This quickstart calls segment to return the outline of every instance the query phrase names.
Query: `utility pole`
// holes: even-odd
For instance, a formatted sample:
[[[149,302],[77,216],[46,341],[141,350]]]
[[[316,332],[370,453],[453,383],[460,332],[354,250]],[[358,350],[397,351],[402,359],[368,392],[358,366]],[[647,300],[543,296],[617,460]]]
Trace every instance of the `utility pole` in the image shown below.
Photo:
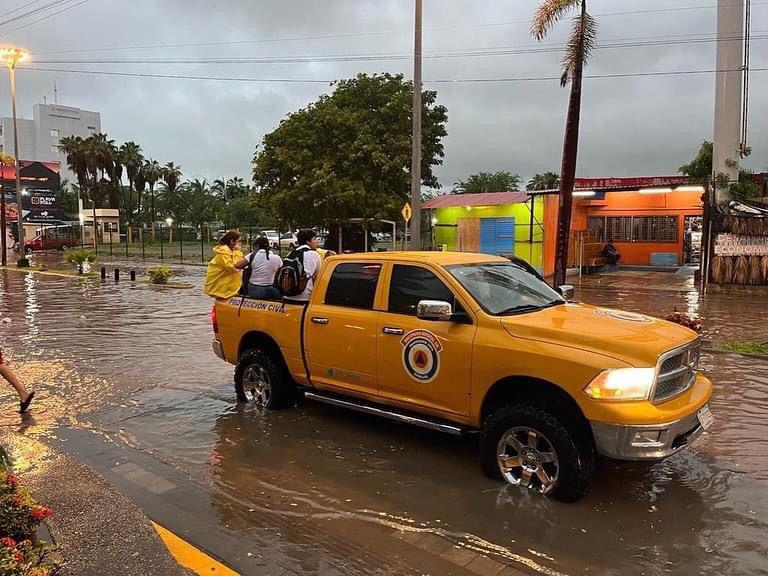
[[[731,182],[738,180],[738,167],[732,161],[740,160],[741,144],[741,125],[742,101],[744,42],[744,24],[745,0],[717,0],[717,11],[716,86],[713,149],[713,175],[726,174]],[[717,186],[715,178],[715,200],[719,202],[730,199],[728,188]]]
[[[415,27],[414,60],[413,96],[412,115],[413,122],[412,133],[412,151],[411,192],[412,217],[410,229],[411,239],[409,246],[411,250],[421,250],[421,159],[422,141],[422,11],[423,0],[415,0]]]
[[[7,47],[5,48],[0,48],[0,58],[7,65],[9,73],[11,93],[13,126],[15,171],[17,211],[18,213],[19,258],[17,262],[17,267],[29,267],[29,261],[25,255],[25,246],[23,222],[22,193],[20,182],[20,171],[21,167],[17,125],[16,98],[15,69],[17,64],[21,61],[25,60],[27,56],[27,51],[19,48]]]

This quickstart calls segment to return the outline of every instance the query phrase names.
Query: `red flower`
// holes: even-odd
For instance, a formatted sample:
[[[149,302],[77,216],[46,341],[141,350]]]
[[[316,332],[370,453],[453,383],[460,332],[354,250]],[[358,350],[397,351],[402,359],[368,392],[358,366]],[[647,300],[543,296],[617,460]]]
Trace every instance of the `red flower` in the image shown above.
[[[37,520],[44,520],[52,516],[52,512],[51,509],[43,506],[34,508],[30,511],[30,515]]]
[[[18,552],[14,553],[13,557],[16,563],[20,564],[24,562],[24,554],[20,551],[16,551]]]
[[[6,483],[10,486],[14,488],[18,486],[19,482],[19,478],[12,474],[8,474],[6,478]]]
[[[0,539],[0,544],[8,548],[15,548],[17,544],[15,540],[13,538],[7,537],[3,537],[1,538]]]

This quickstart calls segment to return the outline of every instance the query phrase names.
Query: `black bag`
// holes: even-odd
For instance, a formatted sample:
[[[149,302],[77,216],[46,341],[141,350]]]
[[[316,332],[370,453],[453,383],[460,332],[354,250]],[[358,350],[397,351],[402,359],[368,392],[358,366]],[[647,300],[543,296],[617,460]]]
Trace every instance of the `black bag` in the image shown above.
[[[276,277],[275,284],[282,296],[287,297],[297,296],[303,293],[307,286],[309,279],[304,268],[304,254],[308,248],[306,247],[302,247],[292,250],[283,261],[283,265],[279,270]]]
[[[248,261],[248,265],[243,269],[242,274],[242,280],[240,289],[239,294],[243,296],[247,296],[249,292],[249,286],[252,268],[253,261],[256,255],[256,251],[254,251]]]

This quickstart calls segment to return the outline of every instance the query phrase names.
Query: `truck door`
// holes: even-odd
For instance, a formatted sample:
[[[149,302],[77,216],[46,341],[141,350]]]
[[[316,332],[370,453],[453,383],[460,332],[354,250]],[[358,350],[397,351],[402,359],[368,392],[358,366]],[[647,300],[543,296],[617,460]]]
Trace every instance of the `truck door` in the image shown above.
[[[392,268],[385,307],[379,316],[378,378],[380,395],[400,403],[415,404],[446,416],[453,415],[468,416],[470,404],[470,392],[473,343],[477,324],[471,315],[467,315],[465,321],[429,321],[416,318],[416,307],[420,300],[439,300],[451,303],[455,312],[464,312],[464,307],[444,281],[432,269],[416,264],[395,264]]]
[[[376,364],[378,312],[374,310],[382,266],[379,262],[340,262],[332,265],[333,269],[322,272],[330,279],[327,283],[320,283],[319,289],[324,292],[313,296],[313,303],[309,305],[305,322],[305,349],[312,382],[320,388],[329,388],[375,395],[377,391]]]

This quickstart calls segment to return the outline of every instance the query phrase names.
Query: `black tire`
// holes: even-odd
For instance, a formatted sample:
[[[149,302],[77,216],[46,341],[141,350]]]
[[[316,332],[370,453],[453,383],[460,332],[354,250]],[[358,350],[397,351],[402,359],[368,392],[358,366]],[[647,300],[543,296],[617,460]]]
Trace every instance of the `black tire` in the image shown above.
[[[277,410],[291,406],[295,401],[295,387],[279,360],[275,359],[270,353],[262,349],[257,348],[245,352],[240,358],[235,370],[235,390],[238,402],[253,402],[266,409]],[[268,381],[269,392],[268,397],[260,393],[258,399],[254,398],[253,389],[249,390],[248,382],[252,380],[254,376]],[[253,373],[258,371],[258,375]]]
[[[537,439],[539,446],[550,446],[556,457],[555,463],[546,465],[550,473],[556,467],[556,480],[547,490],[543,492],[544,483],[537,474],[529,482],[528,488],[537,489],[548,496],[564,502],[574,502],[581,498],[589,488],[593,474],[595,463],[595,452],[592,443],[569,431],[555,416],[540,408],[524,405],[508,405],[491,414],[484,423],[481,440],[481,464],[484,472],[492,478],[513,483],[502,471],[498,459],[501,441],[510,431],[521,428],[535,431],[541,437]],[[545,470],[545,476],[551,479],[555,474],[548,474]],[[538,468],[545,467],[539,463]]]

